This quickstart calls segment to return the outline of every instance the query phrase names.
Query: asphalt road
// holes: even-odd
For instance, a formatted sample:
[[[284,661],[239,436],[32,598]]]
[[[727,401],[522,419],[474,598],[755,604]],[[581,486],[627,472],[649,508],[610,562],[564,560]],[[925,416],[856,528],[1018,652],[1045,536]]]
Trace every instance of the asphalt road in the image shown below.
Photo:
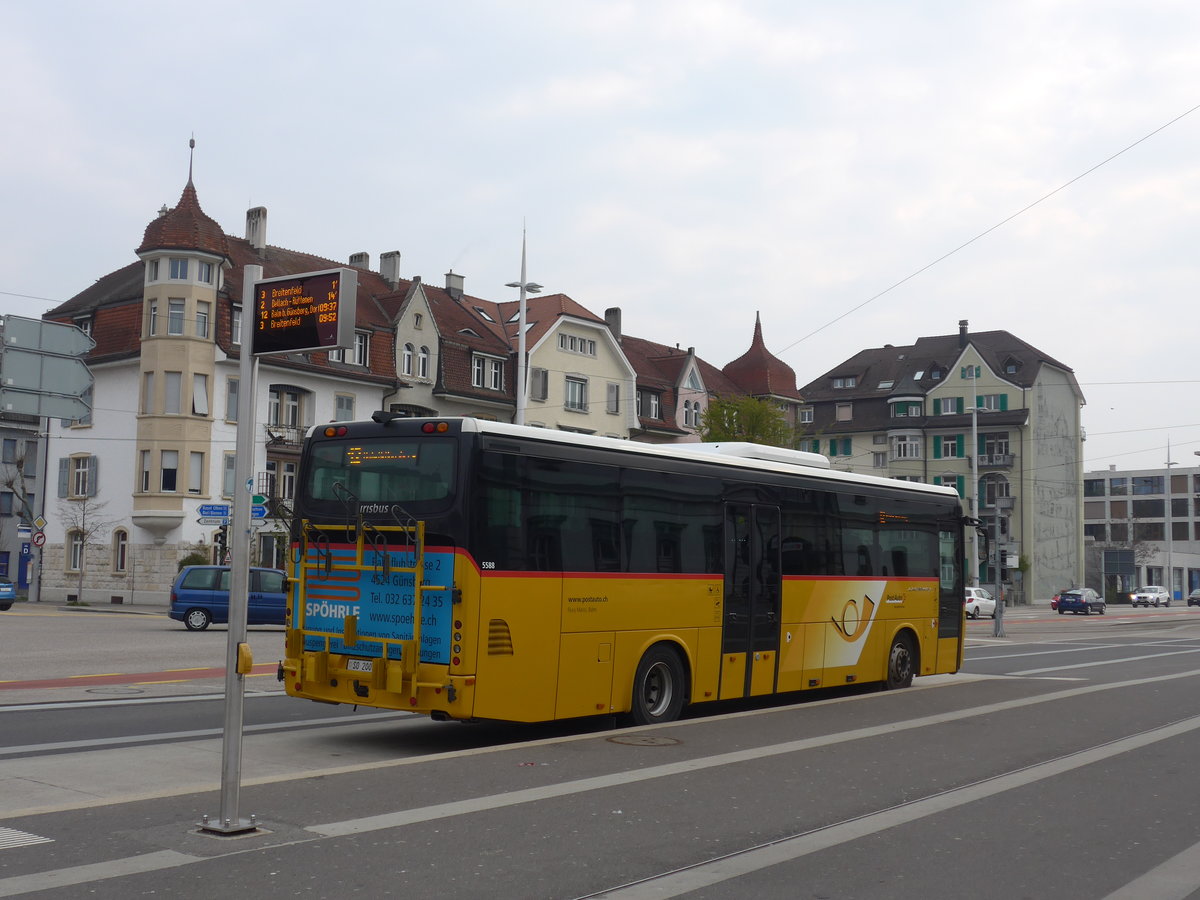
[[[832,694],[817,700],[766,708],[722,707],[719,713],[656,728],[614,730],[610,720],[528,727],[434,723],[418,717],[324,707],[260,691],[248,696],[240,811],[257,816],[258,831],[235,839],[199,833],[194,823],[219,807],[220,736],[181,734],[212,729],[218,703],[206,696],[205,679],[151,685],[131,679],[140,694],[101,701],[75,698],[90,688],[32,687],[1,692],[0,736],[0,896],[199,897],[250,890],[275,896],[727,898],[916,897],[1187,897],[1200,890],[1200,814],[1192,772],[1200,741],[1200,610],[1114,610],[1104,617],[1059,617],[1045,609],[1009,611],[1006,639],[993,639],[989,620],[968,623],[968,662],[962,675],[921,679],[909,691]],[[0,652],[22,630],[0,619]],[[134,661],[159,659],[145,646]],[[13,681],[6,652],[0,676]]]

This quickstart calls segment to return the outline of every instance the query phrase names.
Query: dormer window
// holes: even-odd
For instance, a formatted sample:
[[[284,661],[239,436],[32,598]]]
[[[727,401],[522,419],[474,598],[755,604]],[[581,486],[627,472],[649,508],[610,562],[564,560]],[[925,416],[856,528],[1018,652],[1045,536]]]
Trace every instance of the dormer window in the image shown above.
[[[1011,357],[1010,357],[1005,360],[1003,367],[1005,374],[1016,374],[1021,367],[1021,363],[1017,360]]]
[[[832,387],[835,389],[844,389],[857,387],[857,376],[842,376],[832,378]]]

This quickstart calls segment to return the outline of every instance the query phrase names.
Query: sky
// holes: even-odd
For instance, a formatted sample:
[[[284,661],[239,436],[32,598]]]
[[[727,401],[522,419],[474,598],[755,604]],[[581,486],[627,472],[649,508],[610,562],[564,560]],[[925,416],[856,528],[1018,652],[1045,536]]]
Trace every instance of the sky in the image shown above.
[[[38,316],[130,261],[157,209],[176,204],[188,176],[189,139],[195,137],[193,176],[202,208],[230,234],[241,237],[248,207],[268,207],[268,243],[344,261],[354,252],[401,251],[401,275],[442,284],[447,271],[463,274],[469,295],[515,300],[523,227],[528,240],[528,278],[596,312],[620,306],[625,333],[687,348],[720,368],[748,349],[757,312],[768,348],[794,369],[801,387],[860,350],[959,330],[1007,330],[1073,369],[1084,393],[1085,470],[1200,466],[1200,312],[1200,52],[1200,5],[1191,0],[1003,0],[999,2],[650,0],[461,0],[453,5],[404,2],[107,2],[0,0],[0,281],[0,314]]]

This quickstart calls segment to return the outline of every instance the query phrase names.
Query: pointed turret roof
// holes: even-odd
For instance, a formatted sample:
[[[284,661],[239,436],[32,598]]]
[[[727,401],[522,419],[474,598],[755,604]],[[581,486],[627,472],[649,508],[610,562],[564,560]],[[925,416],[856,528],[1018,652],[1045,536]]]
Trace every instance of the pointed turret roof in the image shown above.
[[[763,340],[760,316],[757,312],[753,338],[750,349],[739,358],[727,364],[722,371],[746,393],[752,396],[770,396],[798,400],[803,399],[796,388],[796,377],[793,369],[768,351]]]
[[[229,258],[229,248],[225,234],[217,222],[204,213],[199,204],[195,187],[190,177],[175,207],[151,221],[145,230],[143,241],[137,250],[139,254],[161,249],[202,251]]]

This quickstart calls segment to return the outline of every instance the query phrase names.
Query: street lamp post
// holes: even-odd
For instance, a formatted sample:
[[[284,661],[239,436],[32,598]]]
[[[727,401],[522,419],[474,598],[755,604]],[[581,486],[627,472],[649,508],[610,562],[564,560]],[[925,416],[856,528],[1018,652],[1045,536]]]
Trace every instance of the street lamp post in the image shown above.
[[[970,365],[972,391],[971,400],[971,418],[972,430],[971,445],[968,449],[971,480],[968,501],[968,517],[977,521],[979,516],[978,491],[978,436],[976,378],[976,367]],[[978,534],[975,526],[971,526],[970,535],[970,546],[971,586],[977,586],[979,561],[978,546]]]
[[[526,281],[526,234],[523,226],[520,282],[509,282],[506,286],[519,288],[518,350],[515,424],[524,425],[527,402],[526,337],[527,293],[536,293],[542,291],[542,285]]]
[[[1165,581],[1168,592],[1168,602],[1174,600],[1174,589],[1172,563],[1173,539],[1171,514],[1172,495],[1171,482],[1171,467],[1178,463],[1172,462],[1170,439],[1168,434],[1167,441],[1167,459],[1165,463],[1167,470],[1165,489],[1165,505],[1164,514],[1166,549],[1166,576]]]

